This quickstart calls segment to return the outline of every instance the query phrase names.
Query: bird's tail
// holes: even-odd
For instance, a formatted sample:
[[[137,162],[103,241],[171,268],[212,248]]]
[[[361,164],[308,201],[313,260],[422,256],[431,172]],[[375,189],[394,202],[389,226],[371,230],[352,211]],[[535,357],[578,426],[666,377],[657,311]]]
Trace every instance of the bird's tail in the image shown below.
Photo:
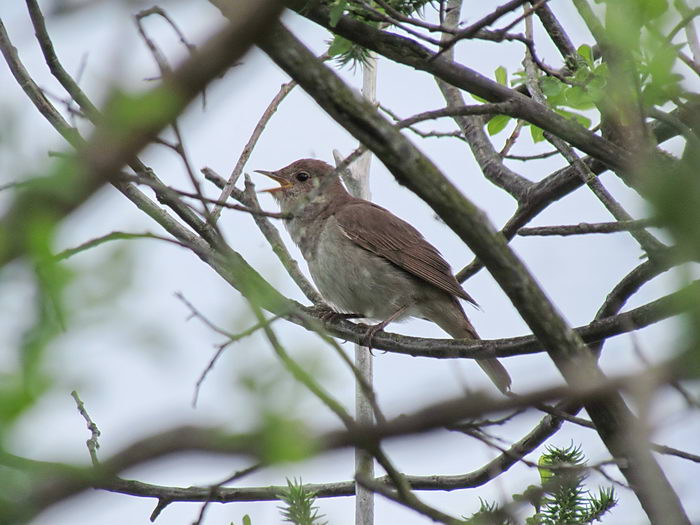
[[[511,378],[508,372],[502,364],[496,358],[488,358],[484,359],[477,359],[477,363],[502,393],[507,394],[510,392]]]
[[[454,298],[454,305],[457,308],[444,308],[444,304],[431,308],[425,308],[424,313],[426,317],[434,322],[454,338],[459,339],[480,339],[476,331],[459,304]],[[511,378],[504,366],[496,358],[485,358],[483,359],[475,359],[477,363],[501,392],[507,394],[510,392]]]

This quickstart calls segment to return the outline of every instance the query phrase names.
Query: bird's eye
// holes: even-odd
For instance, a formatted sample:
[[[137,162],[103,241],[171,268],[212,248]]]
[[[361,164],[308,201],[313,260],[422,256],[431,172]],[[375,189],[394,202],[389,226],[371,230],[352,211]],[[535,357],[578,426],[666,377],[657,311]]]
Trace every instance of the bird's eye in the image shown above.
[[[310,177],[309,173],[308,173],[304,171],[300,171],[295,176],[298,181],[303,182],[309,179]]]

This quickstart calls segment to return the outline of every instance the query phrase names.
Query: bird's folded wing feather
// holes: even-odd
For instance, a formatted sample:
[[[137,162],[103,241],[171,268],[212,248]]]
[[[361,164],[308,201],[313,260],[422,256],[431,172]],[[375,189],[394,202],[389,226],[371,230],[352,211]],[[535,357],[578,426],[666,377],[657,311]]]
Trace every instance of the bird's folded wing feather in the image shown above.
[[[345,236],[363,248],[384,258],[413,275],[449,293],[462,298],[476,305],[476,303],[460,285],[452,273],[449,265],[435,248],[413,227],[387,210],[365,200],[345,206],[335,214],[338,224]]]

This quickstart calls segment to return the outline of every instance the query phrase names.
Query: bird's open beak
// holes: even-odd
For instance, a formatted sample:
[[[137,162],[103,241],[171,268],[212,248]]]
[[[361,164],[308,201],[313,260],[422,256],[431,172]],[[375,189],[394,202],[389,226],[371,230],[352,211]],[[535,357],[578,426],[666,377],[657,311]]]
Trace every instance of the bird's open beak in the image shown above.
[[[271,193],[286,189],[291,187],[291,183],[286,179],[280,176],[275,173],[270,171],[260,170],[255,170],[256,173],[262,174],[274,180],[280,184],[280,187],[275,187],[268,189],[259,190],[259,192],[267,192]]]

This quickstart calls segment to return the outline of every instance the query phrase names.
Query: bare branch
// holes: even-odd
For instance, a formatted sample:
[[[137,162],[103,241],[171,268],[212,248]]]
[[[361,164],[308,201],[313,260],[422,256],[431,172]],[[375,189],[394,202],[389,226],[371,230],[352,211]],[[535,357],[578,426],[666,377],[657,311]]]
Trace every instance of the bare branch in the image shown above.
[[[658,220],[652,219],[638,219],[640,220],[597,223],[587,223],[583,222],[576,225],[550,226],[525,228],[518,229],[518,235],[523,236],[544,236],[557,235],[562,236],[586,234],[607,233],[611,233],[627,231],[634,229],[640,229],[649,227],[658,226]]]
[[[253,131],[224,187],[218,200],[223,203],[230,197],[234,187],[244,168],[246,163],[265,127],[274,114],[281,103],[296,85],[295,81],[291,81],[282,85],[279,91],[268,105]],[[224,205],[217,205],[212,215],[212,221],[216,223]]]
[[[211,321],[198,310],[186,299],[182,293],[178,292],[175,295],[180,301],[184,303],[191,313],[191,317],[196,317],[208,327],[217,333],[226,336],[228,340],[219,345],[216,352],[200,375],[196,382],[191,406],[196,407],[201,387],[208,374],[214,367],[216,363],[226,349],[234,343],[251,335],[257,331],[263,328],[263,324],[258,323],[243,331],[235,334],[229,332],[219,327]],[[275,316],[264,322],[269,325],[280,317]]]
[[[173,197],[182,196],[199,200],[203,202],[213,203],[219,206],[245,212],[254,215],[258,215],[271,218],[284,219],[292,218],[287,214],[276,212],[269,212],[254,208],[230,203],[230,202],[207,198],[199,194],[173,188],[164,184],[161,182],[152,178],[145,178],[141,176],[135,176],[127,174],[120,174],[119,178],[125,181],[146,185],[154,189],[159,195]]]
[[[503,16],[515,10],[528,0],[512,0],[499,7],[489,14],[481,19],[462,30],[460,30],[451,38],[443,41],[440,53],[436,54],[435,58],[441,54],[451,49],[455,44],[461,40],[468,39],[474,36],[477,32],[493,23]],[[506,28],[503,32],[507,32]]]

